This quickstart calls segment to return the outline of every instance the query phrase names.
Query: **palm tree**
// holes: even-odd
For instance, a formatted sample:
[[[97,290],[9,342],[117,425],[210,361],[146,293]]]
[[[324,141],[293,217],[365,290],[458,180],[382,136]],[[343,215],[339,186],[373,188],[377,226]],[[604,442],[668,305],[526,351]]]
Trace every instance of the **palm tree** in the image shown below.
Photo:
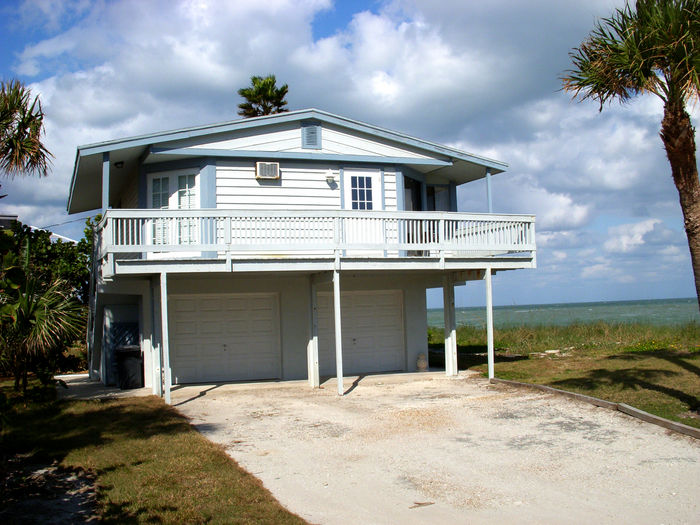
[[[4,348],[4,358],[13,372],[15,381],[15,390],[19,390],[21,380],[22,393],[26,396],[27,378],[31,361],[44,359],[65,340],[74,338],[80,335],[84,323],[81,305],[67,295],[65,282],[57,280],[45,288],[36,277],[29,276],[19,279],[15,275],[10,286],[1,286],[0,295],[0,342]]]
[[[38,96],[33,98],[30,90],[17,80],[6,82],[0,82],[0,170],[11,177],[20,174],[35,174],[39,176],[47,176],[49,167],[51,155],[41,141],[43,131],[43,120],[44,116]]]
[[[237,93],[247,101],[238,105],[239,109],[239,115],[246,117],[254,117],[279,113],[289,111],[284,106],[288,105],[284,99],[288,91],[288,87],[286,83],[277,89],[275,75],[271,74],[265,77],[257,76],[251,76],[251,86],[239,89]]]
[[[686,105],[698,100],[700,92],[698,69],[700,65],[700,0],[637,0],[634,8],[627,4],[624,8],[616,10],[611,17],[596,22],[593,30],[584,42],[570,53],[574,67],[562,78],[564,90],[572,93],[575,98],[597,100],[601,111],[605,103],[616,100],[622,103],[638,95],[650,93],[663,100],[664,110],[660,134],[671,168],[671,173],[679,195],[690,252],[699,307],[700,303],[700,185],[698,177],[694,131]]]

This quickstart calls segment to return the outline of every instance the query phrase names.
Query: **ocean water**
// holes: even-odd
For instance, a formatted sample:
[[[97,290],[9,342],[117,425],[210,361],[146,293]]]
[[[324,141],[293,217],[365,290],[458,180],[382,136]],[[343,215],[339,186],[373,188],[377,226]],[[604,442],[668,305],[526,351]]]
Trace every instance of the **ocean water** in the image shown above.
[[[591,323],[600,321],[630,323],[639,322],[660,325],[677,325],[692,322],[700,322],[700,315],[696,298],[655,300],[552,304],[536,305],[500,306],[494,308],[494,326],[498,328],[517,326],[529,326],[550,325],[559,326],[577,323]],[[485,307],[470,307],[466,308],[456,308],[456,317],[457,325],[485,326]],[[443,308],[428,309],[428,326],[444,327]]]

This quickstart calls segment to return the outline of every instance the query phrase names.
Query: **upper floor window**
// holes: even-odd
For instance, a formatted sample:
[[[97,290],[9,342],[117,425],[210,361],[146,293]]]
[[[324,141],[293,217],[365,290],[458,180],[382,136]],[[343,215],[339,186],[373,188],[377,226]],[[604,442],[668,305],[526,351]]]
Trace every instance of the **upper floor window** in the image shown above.
[[[368,176],[353,176],[351,178],[351,205],[353,210],[373,210],[372,187],[372,177]]]

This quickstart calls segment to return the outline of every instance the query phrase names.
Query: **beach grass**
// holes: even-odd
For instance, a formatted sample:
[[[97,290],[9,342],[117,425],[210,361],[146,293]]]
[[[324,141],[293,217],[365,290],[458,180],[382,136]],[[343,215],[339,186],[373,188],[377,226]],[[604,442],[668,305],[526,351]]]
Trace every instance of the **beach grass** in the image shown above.
[[[50,398],[14,404],[2,433],[3,469],[20,458],[24,464],[48,465],[54,462],[71,469],[80,468],[96,473],[98,490],[98,512],[102,523],[304,523],[301,519],[285,510],[262,485],[260,481],[239,467],[226,453],[223,448],[210,442],[192,428],[185,418],[158,398],[150,397],[89,401],[58,401]]]
[[[658,326],[647,324],[601,323],[563,326],[512,327],[493,331],[496,350],[495,376],[499,378],[546,385],[630,405],[665,418],[700,428],[700,325],[694,323],[678,326]],[[486,374],[486,330],[468,326],[459,326],[458,335],[459,369],[473,369]],[[443,345],[444,338],[442,329],[431,328],[428,334],[431,366],[439,366],[444,363]]]

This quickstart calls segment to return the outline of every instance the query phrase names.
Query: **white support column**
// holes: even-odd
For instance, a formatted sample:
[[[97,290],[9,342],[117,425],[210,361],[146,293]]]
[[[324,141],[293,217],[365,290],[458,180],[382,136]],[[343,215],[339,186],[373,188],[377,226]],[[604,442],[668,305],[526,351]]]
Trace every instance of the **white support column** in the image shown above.
[[[443,295],[444,313],[445,335],[445,370],[447,376],[454,376],[458,375],[457,347],[456,326],[454,292],[454,283],[452,275],[448,274],[443,277]]]
[[[309,387],[316,388],[320,387],[319,368],[318,345],[318,323],[317,300],[317,287],[314,281],[313,276],[310,279],[310,327],[309,340],[307,348],[307,355],[308,377]]]
[[[492,293],[492,275],[491,268],[487,268],[485,272],[486,292],[486,313],[487,335],[488,376],[490,379],[494,378],[494,350],[493,327],[493,316]]]
[[[169,344],[168,314],[167,293],[167,275],[165,271],[160,274],[161,315],[161,344],[162,360],[164,372],[163,376],[164,380],[164,396],[166,404],[171,404],[171,372],[170,367]]]
[[[153,352],[152,356],[153,360],[152,389],[153,394],[159,397],[163,396],[162,354],[162,337],[158,337],[158,344],[153,344]],[[161,304],[157,299],[156,290],[156,281],[154,277],[150,284],[152,304],[153,335],[155,338],[157,334],[162,334],[160,318]]]
[[[333,272],[333,287],[334,291],[333,295],[334,303],[335,346],[336,356],[336,364],[337,384],[338,394],[342,396],[344,394],[343,379],[342,343],[341,312],[340,281],[340,274],[337,268]]]
[[[110,179],[110,156],[109,152],[103,153],[102,174],[102,215],[109,207],[109,193]]]
[[[491,184],[491,169],[487,167],[486,172],[487,197],[488,209],[488,213],[493,213],[492,199]]]

